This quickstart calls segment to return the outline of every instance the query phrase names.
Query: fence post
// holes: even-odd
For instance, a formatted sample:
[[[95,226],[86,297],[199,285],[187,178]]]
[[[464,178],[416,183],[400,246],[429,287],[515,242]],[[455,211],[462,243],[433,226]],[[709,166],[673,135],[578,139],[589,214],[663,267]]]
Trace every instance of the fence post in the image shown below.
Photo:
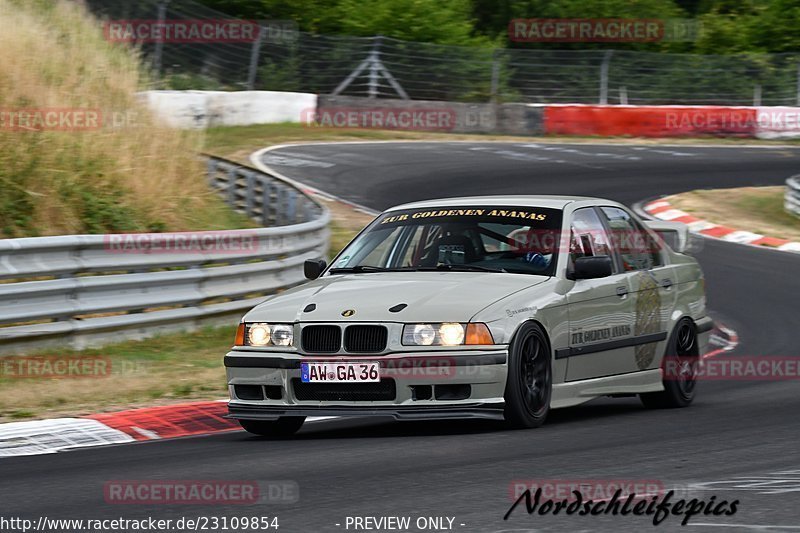
[[[271,194],[273,185],[269,180],[262,180],[262,194],[261,209],[262,227],[270,227],[270,207],[272,204]]]
[[[253,172],[246,172],[246,200],[245,212],[248,217],[252,217],[254,199],[255,187],[254,188],[256,177]]]
[[[800,63],[798,63],[797,68],[797,98],[796,105],[800,107]]]
[[[283,222],[283,225],[288,225],[292,223],[289,218],[290,212],[290,205],[291,201],[290,196],[291,196],[289,187],[284,187],[283,192],[283,200],[284,200],[282,204],[284,213],[282,218]]]
[[[228,200],[227,201],[230,206],[235,209],[236,195],[237,178],[238,170],[236,166],[232,166],[227,170],[228,185],[227,196]]]
[[[608,74],[610,62],[614,50],[607,50],[604,55],[600,70],[600,90],[599,105],[605,105],[608,103]]]
[[[497,98],[499,89],[499,84],[500,66],[499,57],[500,49],[495,49],[493,53],[492,64],[491,76],[490,97],[490,102],[497,102]]]
[[[296,223],[297,205],[297,192],[293,189],[288,190],[287,216],[287,221],[290,225]]]
[[[154,53],[154,67],[156,81],[161,79],[162,56],[163,52],[163,39],[161,36],[164,32],[159,32],[160,37],[156,39]],[[163,27],[166,16],[166,7],[170,0],[161,0],[158,4],[157,18],[159,27]]]
[[[754,88],[753,99],[753,107],[757,107],[761,106],[762,94],[762,88],[760,84],[756,84]]]
[[[368,87],[369,98],[376,98],[377,96],[379,71],[380,66],[379,49],[382,37],[380,35],[375,37],[375,41],[370,55],[369,88]]]
[[[260,26],[258,35],[252,46],[251,51],[247,85],[248,90],[254,90],[256,79],[261,46],[266,34],[266,30],[265,26]]]
[[[620,86],[619,91],[619,103],[622,105],[626,105],[628,104],[628,100],[627,89],[625,86]]]

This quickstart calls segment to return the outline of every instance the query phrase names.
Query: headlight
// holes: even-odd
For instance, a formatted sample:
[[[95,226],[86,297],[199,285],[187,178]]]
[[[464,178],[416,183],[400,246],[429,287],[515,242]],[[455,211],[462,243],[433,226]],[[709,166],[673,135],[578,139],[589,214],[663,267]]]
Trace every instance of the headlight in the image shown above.
[[[248,344],[252,346],[264,346],[269,344],[271,339],[271,331],[269,325],[264,323],[255,323],[249,325],[247,336]]]
[[[275,346],[291,346],[293,343],[293,328],[289,325],[275,325],[272,329],[272,341]]]
[[[458,323],[443,323],[439,328],[439,335],[443,345],[459,345],[463,343],[465,334],[464,326]]]
[[[413,344],[422,345],[431,345],[435,341],[436,335],[436,330],[430,324],[418,324],[413,326],[412,337]],[[405,345],[405,338],[404,343]]]
[[[426,323],[424,324],[408,324],[403,327],[402,344],[406,346],[432,346],[485,345],[495,344],[486,324],[480,323],[471,323],[467,324],[455,323]]]
[[[289,324],[271,324],[261,322],[257,323],[252,323],[240,324],[236,339],[236,346],[254,346],[258,347],[267,346],[293,346],[293,326]]]

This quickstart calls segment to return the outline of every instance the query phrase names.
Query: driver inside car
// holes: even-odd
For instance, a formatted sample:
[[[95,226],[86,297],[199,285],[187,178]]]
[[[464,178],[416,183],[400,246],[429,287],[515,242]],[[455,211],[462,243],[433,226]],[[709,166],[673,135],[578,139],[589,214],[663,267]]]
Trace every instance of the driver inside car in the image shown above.
[[[557,233],[550,231],[542,231],[531,228],[527,230],[517,230],[508,236],[515,242],[514,250],[520,254],[522,260],[531,265],[543,270],[548,267],[554,258],[557,247]]]

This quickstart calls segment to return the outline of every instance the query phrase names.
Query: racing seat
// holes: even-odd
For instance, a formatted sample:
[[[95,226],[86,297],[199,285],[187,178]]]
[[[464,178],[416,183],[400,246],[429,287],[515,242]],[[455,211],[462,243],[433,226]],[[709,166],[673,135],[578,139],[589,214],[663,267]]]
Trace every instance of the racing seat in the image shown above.
[[[446,235],[441,238],[437,244],[438,254],[434,256],[437,261],[435,264],[463,264],[472,263],[480,260],[476,251],[475,246],[471,239],[467,236],[463,235]]]

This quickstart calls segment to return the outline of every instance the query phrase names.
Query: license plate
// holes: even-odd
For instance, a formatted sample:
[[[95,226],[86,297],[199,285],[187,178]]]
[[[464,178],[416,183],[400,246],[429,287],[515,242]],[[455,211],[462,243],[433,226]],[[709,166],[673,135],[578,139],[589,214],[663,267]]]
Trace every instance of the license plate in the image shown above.
[[[301,363],[301,381],[306,383],[321,382],[339,383],[346,382],[380,382],[380,362],[316,362],[314,363]]]

